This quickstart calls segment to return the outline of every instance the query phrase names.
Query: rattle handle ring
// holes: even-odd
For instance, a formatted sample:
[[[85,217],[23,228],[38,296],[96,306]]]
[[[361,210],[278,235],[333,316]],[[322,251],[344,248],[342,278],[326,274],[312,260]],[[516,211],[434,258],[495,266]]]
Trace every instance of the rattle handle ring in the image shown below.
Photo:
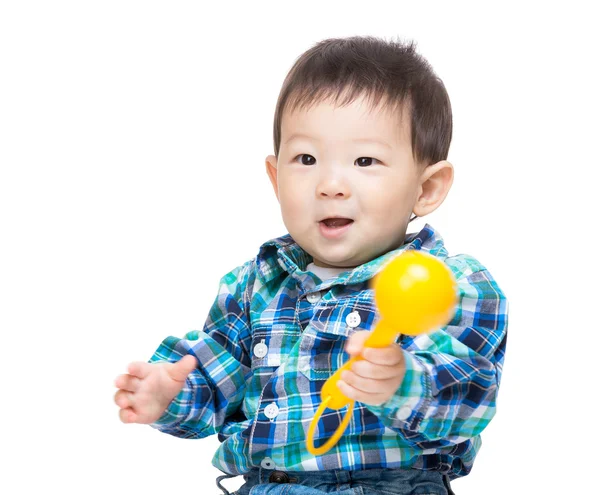
[[[329,451],[337,442],[343,434],[352,416],[354,405],[354,401],[352,401],[348,404],[348,408],[342,421],[334,433],[321,447],[314,447],[314,435],[316,426],[326,408],[331,396],[329,396],[321,402],[309,426],[306,442],[307,449],[313,456],[322,455]]]

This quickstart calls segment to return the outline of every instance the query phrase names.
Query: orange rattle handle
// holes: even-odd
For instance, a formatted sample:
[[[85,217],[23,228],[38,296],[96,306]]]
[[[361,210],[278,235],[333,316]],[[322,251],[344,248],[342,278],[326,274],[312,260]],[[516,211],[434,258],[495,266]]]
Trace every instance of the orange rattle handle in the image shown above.
[[[361,355],[353,357],[349,360],[330,377],[326,381],[321,390],[321,400],[326,400],[329,396],[331,398],[328,404],[329,408],[338,410],[347,405],[351,401],[342,393],[337,384],[341,377],[343,370],[350,370],[354,362],[365,359]],[[395,341],[396,336],[385,329],[382,320],[376,326],[364,343],[364,347],[370,347],[379,348],[386,347]]]
[[[442,261],[427,253],[412,250],[404,252],[387,264],[374,280],[373,288],[376,305],[382,317],[365,342],[364,347],[384,348],[394,342],[398,334],[415,335],[431,331],[448,323],[455,311],[458,297],[456,283],[451,271]],[[349,424],[355,401],[348,398],[342,393],[337,384],[344,370],[349,370],[354,362],[364,358],[357,356],[348,361],[327,380],[321,390],[321,402],[309,426],[306,443],[307,450],[314,455],[322,455],[333,447]],[[348,409],[342,421],[330,439],[320,447],[314,448],[314,430],[325,408],[338,410],[347,405]]]
[[[341,437],[348,425],[354,408],[355,401],[348,398],[342,393],[337,384],[344,370],[350,370],[352,365],[355,361],[364,359],[360,355],[350,359],[340,368],[326,381],[321,390],[321,397],[322,401],[311,422],[308,431],[306,446],[308,451],[315,456],[324,454],[332,448]],[[348,409],[342,421],[334,433],[321,447],[314,447],[314,432],[317,424],[326,408],[337,410],[341,409],[348,404]],[[382,323],[380,321],[366,340],[364,346],[367,347],[385,347],[395,340],[393,337],[389,342],[384,332],[376,331]]]
[[[322,401],[311,422],[308,431],[306,446],[308,451],[313,455],[322,455],[331,449],[337,442],[347,427],[351,418],[355,401],[345,396],[339,388],[337,384],[340,379],[343,371],[351,369],[352,364],[356,361],[364,359],[360,355],[350,359],[340,368],[326,381],[321,390],[321,397]],[[323,412],[328,406],[331,409],[338,410],[342,408],[348,404],[348,409],[342,421],[332,436],[325,444],[318,448],[314,446],[314,432],[317,424],[320,419]],[[364,347],[386,347],[395,340],[395,336],[389,339],[390,332],[381,331],[382,323],[380,321],[365,342]]]

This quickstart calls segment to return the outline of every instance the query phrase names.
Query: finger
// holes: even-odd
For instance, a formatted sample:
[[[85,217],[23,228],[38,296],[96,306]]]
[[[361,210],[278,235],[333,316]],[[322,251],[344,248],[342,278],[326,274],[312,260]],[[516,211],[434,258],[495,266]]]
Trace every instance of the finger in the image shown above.
[[[133,407],[133,393],[123,390],[118,390],[114,396],[114,401],[121,409],[125,409]]]
[[[392,378],[383,380],[367,378],[364,378],[350,371],[344,371],[341,376],[341,379],[347,384],[362,392],[370,394],[377,393],[386,393],[384,392],[378,392],[383,390],[386,391],[390,390],[394,391],[399,387],[401,380],[396,375]]]
[[[371,332],[362,330],[363,331],[357,331],[350,335],[346,344],[345,349],[350,355],[356,355],[360,354],[364,347],[364,343],[369,336]]]
[[[372,405],[380,405],[384,403],[389,397],[384,393],[370,393],[359,390],[353,387],[341,380],[338,381],[338,386],[344,395],[350,399],[367,404]]]
[[[395,344],[390,345],[390,346],[382,348],[365,348],[362,354],[363,359],[375,364],[389,366],[394,366],[403,362],[403,352],[399,345]]]
[[[196,358],[193,356],[188,354],[168,368],[169,376],[173,379],[177,381],[184,381],[187,377],[195,368],[197,364]]]
[[[150,363],[143,362],[137,361],[139,362],[133,362],[129,364],[128,369],[128,373],[132,375],[141,379],[145,378],[149,374],[151,370],[153,365]]]
[[[127,409],[122,409],[119,411],[119,415],[120,419],[123,423],[134,423],[138,422],[138,415],[130,408],[125,408]]]
[[[117,377],[115,381],[115,385],[117,388],[131,392],[135,392],[139,389],[140,383],[140,379],[134,376],[125,374]]]
[[[398,365],[394,366],[378,365],[365,360],[361,360],[353,363],[350,369],[357,375],[366,379],[387,380],[403,374],[403,367]]]

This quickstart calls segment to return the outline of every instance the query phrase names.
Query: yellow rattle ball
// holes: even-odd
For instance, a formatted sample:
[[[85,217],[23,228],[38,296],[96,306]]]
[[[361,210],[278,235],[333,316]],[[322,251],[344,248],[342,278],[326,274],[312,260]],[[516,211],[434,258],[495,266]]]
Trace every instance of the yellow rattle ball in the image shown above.
[[[446,324],[453,315],[457,299],[456,282],[450,269],[440,260],[425,252],[410,250],[395,258],[375,277],[373,284],[375,303],[387,327],[393,328],[397,334],[417,335],[440,327]]]

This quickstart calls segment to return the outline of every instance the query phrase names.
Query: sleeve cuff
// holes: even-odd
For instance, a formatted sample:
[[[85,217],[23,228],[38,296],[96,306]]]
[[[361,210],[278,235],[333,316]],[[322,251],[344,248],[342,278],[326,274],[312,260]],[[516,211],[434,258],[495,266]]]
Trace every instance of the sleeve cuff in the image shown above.
[[[432,400],[431,385],[431,378],[424,364],[412,353],[402,349],[405,363],[405,373],[402,383],[392,397],[382,404],[377,406],[365,404],[368,410],[377,416],[388,427],[417,431]]]

